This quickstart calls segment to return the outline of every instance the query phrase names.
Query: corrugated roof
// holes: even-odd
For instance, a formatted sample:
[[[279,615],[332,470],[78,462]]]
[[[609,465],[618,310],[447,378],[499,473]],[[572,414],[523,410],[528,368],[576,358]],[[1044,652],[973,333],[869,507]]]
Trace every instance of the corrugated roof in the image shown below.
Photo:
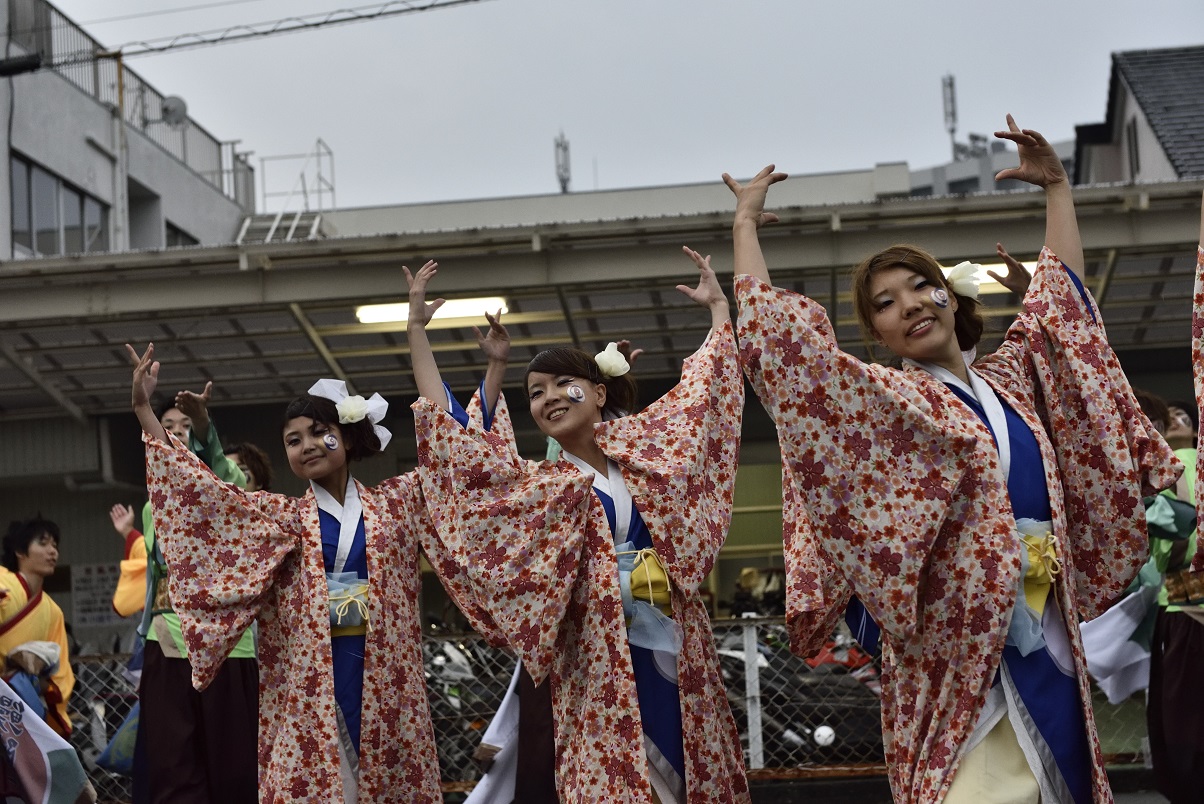
[[[1120,52],[1113,54],[1114,65],[1121,73],[1131,89],[1179,177],[1184,178],[1204,176],[1204,58],[1204,46]]]

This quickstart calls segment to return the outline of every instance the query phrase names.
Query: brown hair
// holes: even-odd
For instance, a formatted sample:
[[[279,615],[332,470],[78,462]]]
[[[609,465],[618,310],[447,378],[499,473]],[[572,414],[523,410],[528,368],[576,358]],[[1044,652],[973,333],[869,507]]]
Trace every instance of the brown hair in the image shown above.
[[[1169,405],[1159,396],[1145,390],[1133,388],[1133,393],[1142,411],[1159,433],[1164,435],[1170,423]]]
[[[634,412],[637,388],[635,380],[630,371],[619,377],[607,378],[603,377],[595,359],[585,352],[575,348],[563,347],[541,351],[528,365],[524,378],[524,388],[530,373],[537,372],[556,376],[565,375],[586,379],[593,383],[605,385],[607,390],[606,402],[603,411],[604,416],[619,417]]]
[[[273,473],[269,457],[266,452],[255,445],[250,443],[229,444],[224,450],[225,455],[236,455],[247,467],[253,474],[261,490],[270,490]]]
[[[954,292],[936,259],[926,251],[910,244],[897,244],[875,254],[865,260],[854,268],[852,274],[852,288],[853,306],[862,329],[868,338],[874,335],[872,320],[875,309],[869,289],[872,278],[876,273],[893,268],[902,268],[913,271],[935,285],[946,289],[957,301],[957,309],[954,314],[955,330],[960,350],[965,351],[976,346],[982,335],[984,323],[977,300]]]
[[[372,422],[366,416],[358,422],[341,424],[335,402],[324,397],[305,394],[293,400],[286,409],[282,429],[292,420],[299,417],[307,417],[316,422],[335,426],[341,431],[348,460],[358,460],[381,451],[381,444],[374,430]]]

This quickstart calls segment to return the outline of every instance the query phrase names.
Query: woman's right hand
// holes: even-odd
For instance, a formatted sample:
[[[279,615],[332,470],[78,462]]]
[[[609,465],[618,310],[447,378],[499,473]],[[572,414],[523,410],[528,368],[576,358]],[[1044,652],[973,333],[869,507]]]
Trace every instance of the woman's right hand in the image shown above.
[[[169,441],[166,431],[153,411],[150,401],[157,387],[160,367],[160,363],[154,360],[154,345],[150,342],[141,357],[128,342],[125,347],[134,365],[131,395],[132,406],[144,431],[152,437],[165,442]]]
[[[403,265],[402,269],[409,287],[409,300],[410,306],[408,322],[410,326],[418,325],[424,327],[428,324],[445,300],[441,298],[427,304],[426,299],[426,289],[429,282],[437,273],[437,263],[429,259],[416,274],[412,274],[408,267]]]
[[[738,226],[743,223],[751,223],[756,228],[779,220],[778,215],[763,211],[769,186],[786,179],[788,174],[774,171],[775,166],[771,164],[765,167],[746,184],[742,185],[725,172],[722,176],[723,180],[737,198],[734,226]]]
[[[131,400],[133,408],[137,410],[141,407],[150,407],[150,401],[157,387],[160,368],[160,362],[154,360],[154,345],[150,342],[141,357],[129,343],[124,346],[135,365],[133,373]]]

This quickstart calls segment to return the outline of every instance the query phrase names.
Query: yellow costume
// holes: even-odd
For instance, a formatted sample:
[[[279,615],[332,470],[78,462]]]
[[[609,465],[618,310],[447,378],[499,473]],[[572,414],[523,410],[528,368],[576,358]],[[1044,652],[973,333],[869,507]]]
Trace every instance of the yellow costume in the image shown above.
[[[46,722],[63,736],[70,735],[71,727],[66,704],[74,685],[74,677],[69,661],[68,647],[63,613],[59,607],[48,595],[40,591],[30,600],[28,587],[22,576],[0,566],[0,655],[7,658],[13,649],[27,642],[46,641],[58,644],[60,648],[58,666],[49,676],[49,687],[43,692],[47,705]]]

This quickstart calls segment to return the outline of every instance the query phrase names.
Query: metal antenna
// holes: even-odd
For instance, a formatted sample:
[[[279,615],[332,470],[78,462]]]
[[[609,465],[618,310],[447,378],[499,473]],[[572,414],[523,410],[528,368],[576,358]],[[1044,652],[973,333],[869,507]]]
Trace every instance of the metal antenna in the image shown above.
[[[569,148],[569,143],[562,130],[559,135],[554,141],[555,150],[556,172],[562,193],[568,194],[571,180],[571,172]]]
[[[958,159],[958,150],[956,141],[957,115],[954,74],[943,75],[942,82],[945,125],[951,138],[952,154],[954,159]]]

